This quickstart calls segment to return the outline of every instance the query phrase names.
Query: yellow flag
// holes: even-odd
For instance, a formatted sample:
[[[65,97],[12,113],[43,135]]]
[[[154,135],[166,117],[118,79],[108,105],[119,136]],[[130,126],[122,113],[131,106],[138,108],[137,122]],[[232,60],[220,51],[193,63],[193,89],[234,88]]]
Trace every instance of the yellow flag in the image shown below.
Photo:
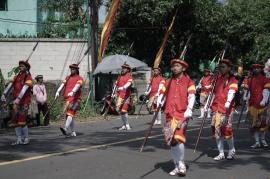
[[[98,62],[100,63],[104,54],[105,49],[109,38],[111,29],[112,29],[112,25],[114,21],[117,11],[118,8],[120,4],[120,0],[113,0],[110,8],[106,17],[103,27],[101,35],[100,45],[98,58]]]
[[[166,32],[162,42],[159,50],[156,56],[154,64],[154,68],[158,68],[161,61],[162,56],[166,43],[170,33],[171,33],[173,25],[174,25],[174,23],[176,16],[177,13],[176,12],[173,18],[167,31]]]

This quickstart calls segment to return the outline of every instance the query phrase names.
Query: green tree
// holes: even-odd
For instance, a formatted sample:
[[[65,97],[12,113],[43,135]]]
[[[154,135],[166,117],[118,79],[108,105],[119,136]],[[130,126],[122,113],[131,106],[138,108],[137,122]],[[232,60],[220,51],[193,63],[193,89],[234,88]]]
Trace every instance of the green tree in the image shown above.
[[[217,0],[184,0],[180,1],[174,0],[126,0],[121,2],[120,8],[115,22],[107,48],[105,53],[109,54],[116,53],[123,53],[133,41],[134,45],[131,55],[148,63],[151,67],[165,32],[177,8],[178,10],[177,17],[173,32],[168,40],[166,49],[165,49],[161,66],[168,67],[170,59],[179,56],[181,48],[191,32],[193,36],[186,58],[191,66],[192,72],[197,73],[201,64],[207,65],[214,56],[224,48],[226,40],[229,43],[225,57],[233,60],[235,66],[243,64],[248,67],[258,56],[259,61],[265,61],[270,55],[270,38],[269,34],[270,16],[270,0],[228,0],[226,4],[219,3]]]
[[[63,38],[69,36],[67,37],[74,38],[83,37],[83,33],[86,26],[86,8],[87,6],[85,0],[56,0],[58,1],[52,0],[41,0],[40,4],[41,6],[41,10],[45,12],[47,12],[48,16],[44,22],[43,29],[38,35],[40,37],[44,37],[48,38],[53,37],[61,37]]]

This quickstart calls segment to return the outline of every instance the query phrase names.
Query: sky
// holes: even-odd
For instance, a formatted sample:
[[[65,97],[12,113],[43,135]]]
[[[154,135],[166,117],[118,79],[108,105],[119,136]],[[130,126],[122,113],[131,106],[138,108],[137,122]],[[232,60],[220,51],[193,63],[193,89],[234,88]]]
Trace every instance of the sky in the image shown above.
[[[105,6],[101,6],[101,8],[99,10],[99,23],[103,23],[105,21],[106,13],[106,7]]]

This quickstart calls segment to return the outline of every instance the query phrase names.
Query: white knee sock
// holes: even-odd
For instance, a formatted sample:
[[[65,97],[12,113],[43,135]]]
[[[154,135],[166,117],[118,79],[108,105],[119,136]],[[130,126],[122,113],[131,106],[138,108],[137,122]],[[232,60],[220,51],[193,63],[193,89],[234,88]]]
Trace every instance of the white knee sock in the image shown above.
[[[16,127],[15,130],[16,135],[18,140],[21,140],[22,138],[22,127]]]
[[[227,143],[229,147],[230,152],[231,150],[235,150],[234,145],[234,138],[233,137],[229,139],[228,138]]]
[[[65,128],[67,131],[69,127],[70,129],[70,125],[73,119],[71,116],[68,116],[66,120],[65,127]]]
[[[265,138],[266,132],[264,131],[259,133],[261,134],[261,140],[265,140]]]
[[[124,116],[124,122],[125,120],[124,125],[129,125],[128,117],[128,113],[126,113],[122,116]]]
[[[176,146],[178,146],[179,160],[179,161],[183,163],[184,161],[185,147],[183,143],[180,143]]]
[[[207,112],[208,114],[207,113],[207,118],[211,118],[211,109],[209,108]]]
[[[200,107],[200,113],[201,111],[200,117],[203,117],[205,112],[203,106],[201,109]]]
[[[121,114],[121,119],[123,123],[123,125],[126,125],[126,119],[125,114]]]
[[[259,132],[256,131],[254,134],[255,142],[258,143],[259,143]]]
[[[224,140],[221,136],[221,138],[217,139],[216,140],[217,145],[219,152],[219,153],[223,153],[224,155]]]
[[[184,163],[184,154],[185,154],[184,152],[185,148],[183,143],[179,143],[175,146],[171,147],[171,155],[176,166],[179,166],[180,163]]]
[[[75,120],[73,118],[70,124],[70,128],[73,133],[75,130]]]
[[[160,121],[161,123],[162,116],[161,115],[161,111],[158,112],[157,121]]]
[[[25,138],[29,138],[29,133],[28,126],[24,126],[22,129],[23,136],[24,140]]]
[[[177,146],[172,146],[171,149],[171,156],[174,162],[176,168],[179,164],[179,160],[177,158]]]

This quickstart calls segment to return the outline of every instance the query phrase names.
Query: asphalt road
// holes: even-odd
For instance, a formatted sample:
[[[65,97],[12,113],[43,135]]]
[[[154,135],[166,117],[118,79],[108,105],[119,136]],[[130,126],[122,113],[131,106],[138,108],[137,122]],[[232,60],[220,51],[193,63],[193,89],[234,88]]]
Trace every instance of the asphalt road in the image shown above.
[[[148,179],[153,178],[157,179],[162,178],[176,178],[168,176],[168,172],[173,169],[173,164],[171,160],[169,149],[164,143],[161,126],[155,126],[153,130],[151,139],[148,142],[143,153],[138,152],[151,119],[151,115],[142,115],[136,120],[136,116],[130,116],[130,122],[132,127],[132,131],[117,131],[117,127],[121,125],[120,119],[116,117],[111,118],[107,121],[101,121],[81,123],[77,125],[78,136],[73,138],[66,138],[62,136],[59,130],[59,126],[42,127],[30,128],[31,144],[24,146],[10,146],[9,144],[15,139],[13,130],[0,130],[0,179],[20,179],[24,178],[43,179],[82,179],[89,178],[104,179],[102,178],[117,179],[122,178],[126,179],[143,178]],[[185,160],[189,167],[186,178],[229,179],[270,179],[270,149],[250,149],[249,146],[253,143],[248,130],[245,124],[241,124],[241,128],[235,134],[235,144],[237,151],[236,159],[232,161],[225,160],[217,162],[212,159],[218,153],[215,144],[215,140],[211,137],[210,124],[206,124],[197,152],[193,153],[194,145],[199,130],[200,120],[195,117],[194,120],[190,121],[187,133],[186,156]]]

